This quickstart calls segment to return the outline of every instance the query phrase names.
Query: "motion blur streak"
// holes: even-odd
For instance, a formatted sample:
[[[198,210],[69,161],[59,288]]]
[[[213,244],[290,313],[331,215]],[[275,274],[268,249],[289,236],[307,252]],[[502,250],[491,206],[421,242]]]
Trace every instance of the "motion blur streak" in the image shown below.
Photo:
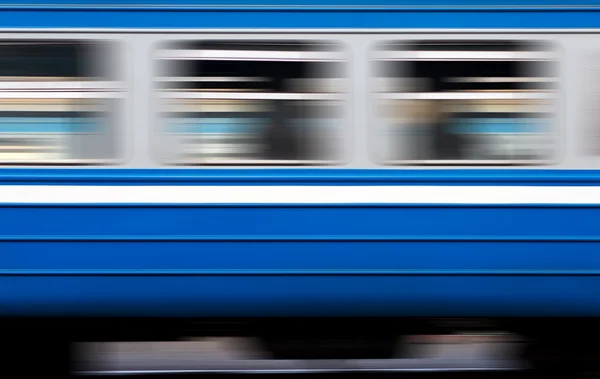
[[[554,61],[558,58],[546,44],[519,43],[506,41],[459,41],[445,40],[389,43],[380,46],[377,56],[380,61],[378,76],[379,114],[385,121],[380,133],[377,150],[382,163],[395,164],[442,164],[465,165],[500,164],[506,165],[539,163],[553,159],[556,144],[553,121],[553,107],[556,71]]]
[[[343,122],[344,94],[347,90],[344,69],[344,51],[336,43],[308,43],[300,41],[204,41],[165,45],[160,55],[161,78],[158,83],[163,101],[162,115],[164,126],[160,144],[166,146],[162,159],[164,163],[178,165],[201,164],[262,165],[333,164],[343,158],[343,137],[348,131]]]
[[[53,164],[80,165],[109,163],[119,157],[120,133],[115,129],[121,107],[119,103],[124,86],[119,79],[119,66],[115,64],[118,52],[112,43],[87,41],[0,40],[0,164],[33,164],[42,165]]]

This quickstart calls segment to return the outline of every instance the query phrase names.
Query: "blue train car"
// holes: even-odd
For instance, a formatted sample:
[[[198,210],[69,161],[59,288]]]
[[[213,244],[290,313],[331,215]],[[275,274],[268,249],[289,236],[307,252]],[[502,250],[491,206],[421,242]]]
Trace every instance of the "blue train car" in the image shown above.
[[[404,333],[417,317],[479,317],[497,319],[520,331],[542,323],[527,320],[542,317],[592,317],[600,315],[600,231],[596,222],[600,213],[600,97],[596,90],[600,81],[600,2],[593,0],[408,1],[241,0],[43,1],[30,4],[6,0],[0,7],[0,313],[10,317],[81,317],[109,320],[138,317],[260,320],[295,317],[290,323],[300,332],[298,317],[362,318],[361,330],[374,330],[386,352],[392,335]],[[265,338],[277,353],[279,327],[258,321],[252,332]],[[146,324],[123,322],[113,329],[126,338],[136,338]],[[71,325],[75,334],[91,331]],[[92,338],[112,338],[105,331]]]

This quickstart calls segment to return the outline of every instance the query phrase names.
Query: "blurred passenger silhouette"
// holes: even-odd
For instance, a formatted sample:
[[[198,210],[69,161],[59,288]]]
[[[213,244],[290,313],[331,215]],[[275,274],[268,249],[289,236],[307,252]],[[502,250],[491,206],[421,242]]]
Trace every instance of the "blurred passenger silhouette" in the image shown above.
[[[266,158],[274,160],[294,160],[301,159],[301,152],[298,133],[295,127],[287,122],[292,119],[288,114],[289,112],[284,101],[276,101],[273,113],[272,121],[266,132]]]
[[[434,159],[445,160],[458,160],[463,158],[465,146],[465,138],[459,134],[453,133],[451,129],[453,123],[449,113],[443,107],[443,101],[436,101],[428,108],[433,142],[433,152],[435,155]]]

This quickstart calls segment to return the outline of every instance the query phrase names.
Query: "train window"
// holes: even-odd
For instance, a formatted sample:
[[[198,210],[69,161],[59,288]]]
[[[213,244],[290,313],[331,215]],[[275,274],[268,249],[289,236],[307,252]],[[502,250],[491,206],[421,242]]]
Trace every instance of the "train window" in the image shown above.
[[[106,59],[115,55],[109,44],[92,42],[66,41],[41,41],[5,40],[0,42],[0,165],[81,165],[113,162],[117,155],[115,124],[115,116],[121,91],[118,87],[118,81]]]
[[[554,155],[556,139],[553,123],[553,104],[556,93],[555,67],[557,60],[554,52],[545,43],[531,43],[481,40],[477,41],[422,41],[402,43],[386,43],[376,51],[376,69],[377,113],[380,118],[376,135],[377,157],[382,164],[421,165],[525,165],[548,163]]]
[[[205,41],[171,43],[159,50],[159,76],[157,83],[160,99],[160,158],[163,164],[180,165],[324,165],[340,163],[344,148],[343,112],[344,72],[343,51],[339,45],[331,43],[308,43],[289,41]]]

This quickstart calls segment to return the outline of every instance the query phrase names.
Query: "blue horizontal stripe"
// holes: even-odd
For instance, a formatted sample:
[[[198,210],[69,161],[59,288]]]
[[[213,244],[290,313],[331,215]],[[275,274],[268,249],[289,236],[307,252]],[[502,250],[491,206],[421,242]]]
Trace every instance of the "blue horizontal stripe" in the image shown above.
[[[304,270],[300,269],[278,270],[258,270],[254,269],[242,270],[183,269],[179,270],[172,269],[150,270],[142,269],[138,270],[98,269],[83,270],[79,269],[66,270],[62,269],[0,269],[0,276],[600,276],[600,270],[476,270],[403,270],[399,269],[361,270],[348,270],[340,269],[326,270],[312,269]]]
[[[600,184],[600,170],[513,169],[461,169],[457,168],[424,170],[414,169],[354,169],[336,168],[252,169],[237,169],[233,168],[219,169],[139,169],[117,168],[74,168],[70,169],[58,168],[2,168],[0,172],[0,184],[40,184],[117,185],[121,184],[134,185],[194,185],[198,184],[260,185],[324,185],[328,183],[338,185],[417,185],[421,184],[434,185],[594,185]]]
[[[270,11],[246,10],[221,11],[215,10],[166,10],[162,11],[124,10],[31,10],[0,10],[0,27],[9,28],[126,28],[143,28],[181,30],[185,29],[242,28],[297,28],[301,29],[322,28],[341,28],[364,29],[399,28],[405,29],[422,28],[457,28],[461,29],[476,28],[488,29],[493,28],[521,28],[528,29],[551,28],[565,29],[600,28],[600,9],[593,11],[575,10],[569,11],[559,10],[503,11],[417,11],[373,10],[369,11],[335,10],[326,11],[296,10],[274,10]]]
[[[467,134],[476,133],[480,134],[493,133],[511,134],[532,133],[539,133],[548,131],[547,126],[543,124],[543,120],[522,119],[484,118],[470,118],[468,119],[458,119],[453,121],[452,131],[456,133],[462,133]]]
[[[600,242],[600,235],[580,236],[560,235],[556,236],[542,235],[242,235],[114,235],[0,235],[0,242],[174,242],[229,242],[233,243],[240,242],[375,242],[503,242],[562,242],[566,243],[579,242]]]
[[[28,242],[3,242],[0,272],[11,273],[45,272],[68,273],[156,273],[224,275],[315,274],[327,275],[346,274],[371,274],[492,275],[533,274],[552,275],[599,274],[600,270],[600,260],[596,253],[600,246],[599,242],[558,244],[551,242],[527,242],[511,243],[477,242],[440,243],[430,242],[388,242],[382,243],[360,242],[317,242],[305,243],[283,242],[272,243],[264,242],[236,244],[219,242],[157,243],[152,241],[142,242],[114,242],[109,244],[90,242],[73,243],[69,242],[44,243]]]
[[[12,1],[7,1],[0,3],[0,8],[11,9],[37,9],[41,10],[54,9],[99,9],[122,10],[191,9],[328,9],[376,9],[380,8],[393,9],[432,9],[436,10],[453,9],[471,9],[475,10],[486,9],[542,9],[546,8],[559,9],[594,9],[600,6],[598,0],[580,0],[573,2],[562,0],[499,0],[489,1],[465,0],[450,2],[439,0],[430,0],[419,2],[412,0],[379,0],[369,3],[362,0],[344,0],[339,2],[318,0],[266,0],[262,1],[238,0],[178,0],[174,2],[167,2],[163,0],[131,0],[124,2],[117,0],[78,1],[73,0],[63,1],[45,1],[30,3],[23,3]]]
[[[240,208],[244,209],[255,208],[290,208],[309,209],[346,208],[350,209],[395,208],[414,208],[421,209],[425,208],[462,209],[474,208],[493,209],[599,209],[600,204],[576,204],[570,203],[538,204],[516,203],[498,204],[440,203],[395,203],[391,204],[385,203],[338,203],[334,204],[318,203],[229,203],[184,204],[178,203],[100,203],[96,204],[90,203],[20,203],[16,202],[4,203],[0,201],[0,207],[5,208],[56,208],[60,209],[73,208],[90,208],[109,209],[120,208],[124,209],[145,208],[174,208],[205,209],[213,208],[217,209],[230,208]]]
[[[190,6],[216,6],[220,5],[231,6],[239,5],[250,6],[323,6],[331,5],[336,6],[365,6],[369,5],[392,6],[480,6],[484,7],[493,6],[565,6],[600,6],[600,0],[578,0],[574,1],[564,0],[457,0],[453,1],[441,0],[425,0],[421,1],[409,0],[375,0],[370,2],[363,0],[341,0],[337,1],[327,0],[178,0],[172,1],[158,0],[44,0],[29,2],[14,0],[6,0],[1,2],[2,5],[27,5],[34,6],[38,5],[55,6],[61,5],[66,6]]]
[[[596,221],[600,215],[600,206],[582,207],[564,207],[474,206],[470,207],[429,205],[425,207],[389,206],[370,207],[292,206],[270,207],[266,206],[194,207],[136,207],[122,206],[116,207],[88,206],[56,206],[1,207],[0,241],[68,241],[157,241],[189,241],[274,242],[265,246],[287,241],[380,242],[434,242],[437,246],[452,245],[436,242],[551,242],[550,246],[559,247],[553,242],[597,242],[600,234]],[[258,224],[249,220],[262,220]]]
[[[233,118],[214,118],[180,119],[170,120],[167,124],[171,132],[178,133],[218,133],[229,134],[252,133],[257,133],[269,123],[268,119],[241,118],[237,119]]]
[[[88,132],[96,130],[99,126],[99,122],[91,120],[80,120],[72,118],[31,118],[9,117],[0,117],[0,133],[61,133]]]

